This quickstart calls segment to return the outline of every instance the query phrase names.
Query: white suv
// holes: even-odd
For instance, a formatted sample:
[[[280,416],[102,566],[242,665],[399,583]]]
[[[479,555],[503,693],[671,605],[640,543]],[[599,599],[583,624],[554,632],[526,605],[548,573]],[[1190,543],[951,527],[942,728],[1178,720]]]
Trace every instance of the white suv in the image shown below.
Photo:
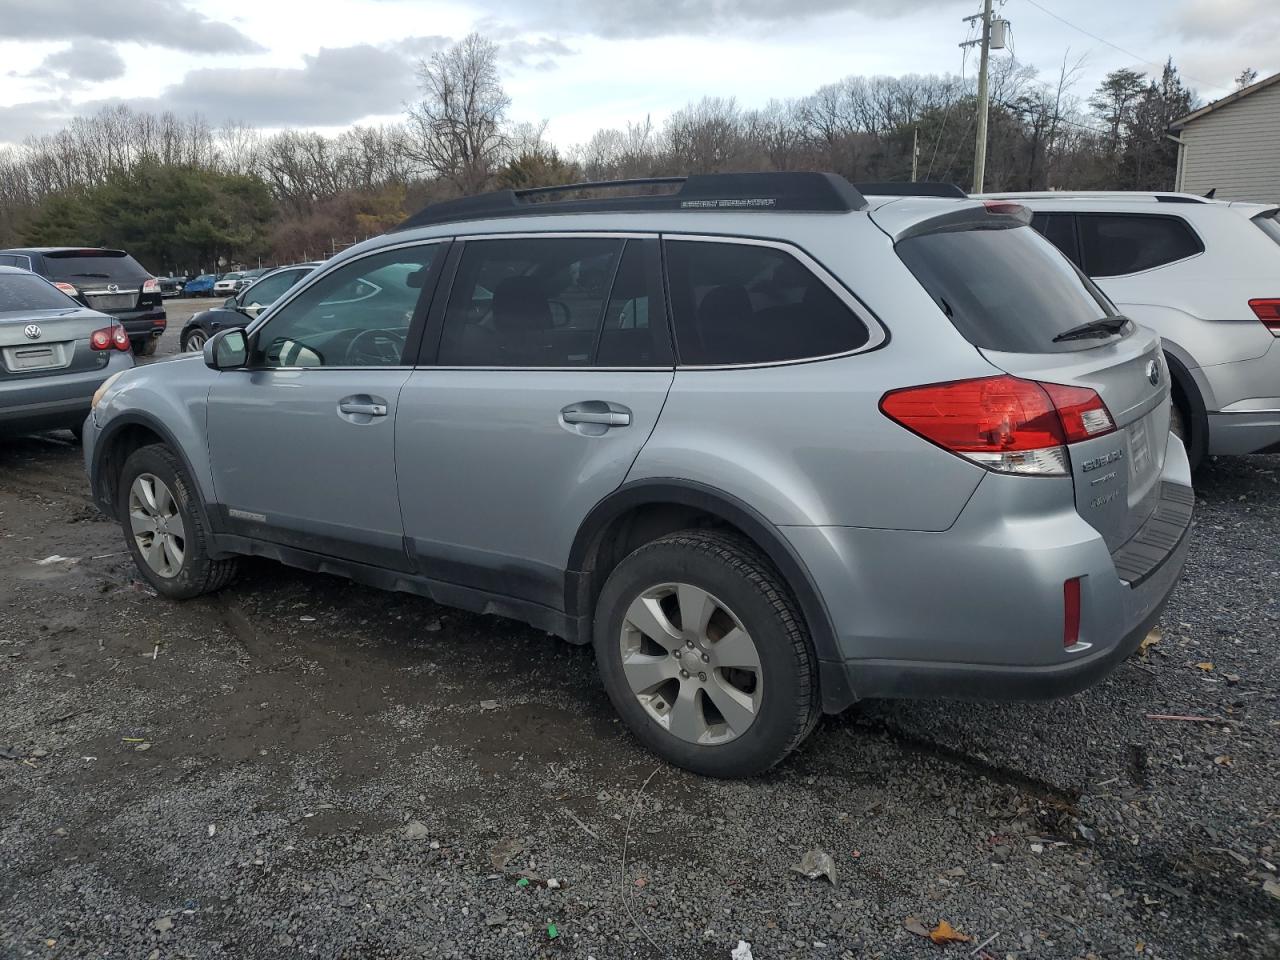
[[[1051,192],[986,195],[1017,200],[1033,211],[1032,224],[1097,283],[1124,314],[1161,334],[1174,385],[1175,431],[1185,440],[1193,467],[1207,454],[1280,453],[1280,223],[1277,205],[1218,201],[1190,194],[1115,192]]]

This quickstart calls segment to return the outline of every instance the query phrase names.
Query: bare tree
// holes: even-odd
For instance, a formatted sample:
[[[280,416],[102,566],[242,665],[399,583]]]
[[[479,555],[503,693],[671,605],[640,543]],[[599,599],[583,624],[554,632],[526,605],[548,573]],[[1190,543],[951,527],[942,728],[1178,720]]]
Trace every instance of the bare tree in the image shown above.
[[[408,107],[409,153],[436,176],[448,181],[464,195],[480,191],[488,183],[507,149],[508,139],[504,127],[510,100],[501,86],[497,65],[498,45],[475,32],[445,51],[438,52],[419,64],[418,75],[422,99]]]

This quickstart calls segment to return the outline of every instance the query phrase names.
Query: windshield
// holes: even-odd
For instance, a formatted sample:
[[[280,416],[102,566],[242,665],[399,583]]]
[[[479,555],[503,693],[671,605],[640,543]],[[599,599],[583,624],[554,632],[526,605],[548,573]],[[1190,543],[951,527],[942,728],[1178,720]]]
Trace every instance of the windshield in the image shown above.
[[[77,251],[57,251],[44,254],[49,276],[58,280],[82,281],[87,280],[101,280],[136,286],[151,276],[134,258],[121,251],[99,250],[81,250]]]
[[[1251,219],[1265,233],[1278,244],[1280,244],[1280,211],[1269,211],[1271,212],[1257,215]]]
[[[0,313],[66,309],[77,309],[81,305],[40,277],[30,274],[0,274]]]
[[[1116,313],[1101,292],[1052,244],[1028,226],[1005,229],[955,230],[918,235],[896,244],[901,259],[969,343],[981,348],[1016,353],[1055,353],[1089,349],[1108,339],[1108,335],[1087,339],[1053,340],[1064,332]]]

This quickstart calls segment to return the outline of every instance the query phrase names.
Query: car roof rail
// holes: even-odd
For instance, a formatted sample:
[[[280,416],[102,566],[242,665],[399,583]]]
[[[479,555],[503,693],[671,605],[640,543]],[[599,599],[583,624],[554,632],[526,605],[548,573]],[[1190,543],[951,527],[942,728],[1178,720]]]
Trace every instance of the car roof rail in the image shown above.
[[[854,187],[861,193],[865,195],[967,199],[969,194],[953,183],[927,182],[855,182]]]
[[[588,182],[513,190],[503,190],[431,204],[398,225],[395,231],[452,222],[544,214],[694,210],[822,212],[843,213],[864,209],[868,204],[862,194],[844,178],[832,173],[810,172],[755,172],[747,173],[725,173]],[[563,200],[565,194],[590,191],[679,186],[672,192]]]

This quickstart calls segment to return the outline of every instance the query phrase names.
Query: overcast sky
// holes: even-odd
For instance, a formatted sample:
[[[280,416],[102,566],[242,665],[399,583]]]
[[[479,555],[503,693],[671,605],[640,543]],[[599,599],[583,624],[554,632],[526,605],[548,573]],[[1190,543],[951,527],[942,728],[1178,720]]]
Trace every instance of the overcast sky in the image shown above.
[[[58,129],[73,115],[122,100],[140,108],[197,112],[216,125],[231,119],[266,128],[301,126],[327,130],[394,118],[415,92],[415,61],[475,29],[502,43],[502,71],[516,120],[548,119],[551,140],[566,146],[586,140],[595,129],[664,115],[702,95],[733,96],[745,107],[761,105],[772,97],[797,97],[851,73],[961,72],[965,16],[981,8],[980,0],[463,0],[448,3],[412,0],[0,0],[0,143]],[[1012,22],[1016,55],[1053,80],[1064,55],[1088,57],[1077,92],[1084,97],[1105,73],[1120,66],[1155,69],[1133,57],[1159,62],[1170,54],[1203,101],[1224,95],[1241,69],[1250,65],[1263,76],[1280,70],[1280,0],[1006,0],[1001,14]],[[968,76],[977,68],[972,54],[964,68]]]

